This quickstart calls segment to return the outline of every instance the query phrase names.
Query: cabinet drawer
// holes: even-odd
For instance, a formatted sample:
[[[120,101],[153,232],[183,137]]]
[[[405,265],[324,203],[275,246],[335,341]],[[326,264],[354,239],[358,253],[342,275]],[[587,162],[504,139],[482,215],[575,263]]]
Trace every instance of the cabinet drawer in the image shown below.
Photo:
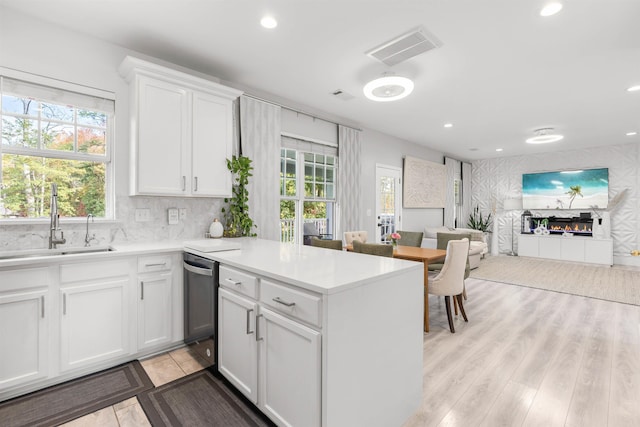
[[[170,270],[172,267],[172,259],[171,255],[157,255],[155,256],[150,256],[138,257],[138,271],[139,273],[160,271],[165,270]]]
[[[257,298],[257,294],[256,290],[257,284],[257,278],[250,274],[225,266],[220,266],[219,271],[219,282],[220,286],[230,289],[255,299]]]
[[[123,276],[128,276],[133,267],[127,259],[120,259],[119,260],[86,262],[73,264],[64,264],[60,266],[60,279],[61,283],[65,283],[80,282],[84,281],[118,277]]]
[[[320,327],[321,325],[321,307],[322,301],[320,296],[311,294],[291,288],[263,279],[261,280],[260,297],[260,302],[265,304],[280,312],[314,325]]]

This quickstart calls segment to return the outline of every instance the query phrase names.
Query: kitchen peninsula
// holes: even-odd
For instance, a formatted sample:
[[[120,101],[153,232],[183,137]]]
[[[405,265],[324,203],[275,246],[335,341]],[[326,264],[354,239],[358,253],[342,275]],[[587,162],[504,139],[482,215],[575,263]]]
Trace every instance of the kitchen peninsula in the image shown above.
[[[423,297],[422,264],[412,262],[305,246],[298,246],[257,239],[243,239],[241,250],[208,253],[189,251],[220,262],[219,323],[219,371],[277,424],[315,426],[399,426],[419,407],[422,390],[422,303]]]

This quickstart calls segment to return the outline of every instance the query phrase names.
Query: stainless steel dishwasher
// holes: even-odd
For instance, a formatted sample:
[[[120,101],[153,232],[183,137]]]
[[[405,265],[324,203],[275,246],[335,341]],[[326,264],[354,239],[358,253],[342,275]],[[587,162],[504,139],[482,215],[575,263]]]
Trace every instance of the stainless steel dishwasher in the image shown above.
[[[191,253],[185,252],[183,257],[184,277],[184,342],[204,359],[211,370],[217,371],[217,347],[216,343],[217,331],[217,293],[219,264],[214,261]]]

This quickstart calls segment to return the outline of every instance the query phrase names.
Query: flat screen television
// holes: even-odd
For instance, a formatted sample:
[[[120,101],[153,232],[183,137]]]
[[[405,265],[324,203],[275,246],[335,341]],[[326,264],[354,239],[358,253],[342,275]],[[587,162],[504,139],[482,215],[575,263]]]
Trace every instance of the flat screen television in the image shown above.
[[[608,203],[608,168],[601,168],[597,169],[572,170],[532,173],[523,174],[522,179],[523,203],[523,209],[588,209],[592,207],[606,208]]]

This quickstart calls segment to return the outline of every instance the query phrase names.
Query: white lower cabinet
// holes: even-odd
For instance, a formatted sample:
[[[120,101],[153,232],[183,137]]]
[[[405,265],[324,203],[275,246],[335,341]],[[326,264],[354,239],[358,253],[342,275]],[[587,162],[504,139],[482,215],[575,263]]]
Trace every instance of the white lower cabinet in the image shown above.
[[[307,292],[302,292],[284,284],[278,284],[253,277],[246,272],[220,266],[220,288],[218,296],[218,337],[219,371],[278,426],[321,426],[321,392],[322,372],[321,333],[297,319],[319,319],[321,297]],[[253,295],[261,295],[257,301]],[[263,301],[268,295],[269,301]]]
[[[279,425],[294,426],[319,426],[321,418],[321,334],[266,308],[261,307],[259,320],[260,358],[259,376],[260,392],[260,409]]]
[[[0,351],[0,390],[23,384],[46,377],[49,373],[48,354],[50,323],[50,301],[49,296],[50,274],[48,268],[0,271],[0,340],[2,351]]]
[[[255,332],[255,314],[257,310],[257,303],[221,288],[218,295],[218,369],[233,385],[255,404],[258,404],[258,380],[257,373],[258,363],[257,344]]]
[[[61,310],[60,333],[60,368],[62,372],[78,368],[118,357],[129,353],[129,289],[133,288],[131,274],[135,268],[128,259],[121,260],[60,265],[61,282],[59,303]]]
[[[173,260],[171,255],[157,255],[159,256],[139,257],[138,262],[137,310],[138,318],[137,343],[139,350],[155,347],[172,342],[173,296],[173,281],[174,275],[172,271]]]
[[[541,236],[529,234],[518,234],[518,255],[524,256],[557,260],[572,261],[608,265],[613,265],[613,239],[598,239],[591,237],[581,236],[565,237],[556,235],[546,236]]]

